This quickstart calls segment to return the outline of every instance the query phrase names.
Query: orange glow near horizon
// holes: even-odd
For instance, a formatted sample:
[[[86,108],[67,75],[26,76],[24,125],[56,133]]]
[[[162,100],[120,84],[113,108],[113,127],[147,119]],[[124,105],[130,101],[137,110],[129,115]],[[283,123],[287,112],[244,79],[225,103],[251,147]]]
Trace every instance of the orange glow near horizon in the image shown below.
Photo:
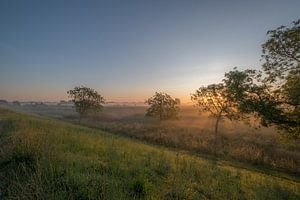
[[[5,98],[5,97],[0,96],[0,99],[4,99],[10,101],[33,101],[52,102],[58,102],[62,100],[69,100],[67,94],[63,95],[49,95],[41,94],[43,95],[33,94],[28,94],[28,92],[26,96],[21,94],[19,95],[11,95]],[[152,96],[150,95],[148,96],[144,95],[140,97],[136,96],[121,96],[117,97],[117,96],[112,95],[110,96],[104,96],[107,102],[136,102],[138,103],[143,102],[148,98]],[[186,94],[188,95],[175,95],[170,93],[170,95],[174,98],[179,98],[181,102],[181,104],[188,104],[192,103],[189,93]]]

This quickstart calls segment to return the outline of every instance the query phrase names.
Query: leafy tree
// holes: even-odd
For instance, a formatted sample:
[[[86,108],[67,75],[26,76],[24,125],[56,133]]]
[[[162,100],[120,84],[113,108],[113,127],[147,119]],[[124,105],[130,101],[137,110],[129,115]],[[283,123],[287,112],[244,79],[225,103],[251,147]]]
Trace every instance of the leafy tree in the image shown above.
[[[291,138],[300,138],[300,19],[293,22],[291,27],[282,26],[274,30],[268,31],[269,40],[262,45],[263,51],[262,57],[264,61],[263,68],[265,73],[268,75],[266,81],[269,84],[273,87],[272,93],[276,98],[279,105],[278,107],[281,111],[283,116],[283,120],[279,120],[276,124],[278,128],[285,131],[286,135]]]
[[[192,101],[194,101],[196,106],[198,107],[200,113],[209,113],[211,117],[213,117],[216,119],[214,132],[215,134],[215,154],[216,152],[218,137],[218,129],[220,121],[224,119],[225,118],[232,120],[234,119],[238,119],[238,113],[236,107],[236,106],[233,101],[229,101],[228,96],[227,89],[224,84],[220,83],[221,84],[212,84],[205,87],[201,87],[193,94],[191,96]]]
[[[262,45],[263,51],[263,72],[259,72],[252,70],[239,71],[235,69],[225,74],[224,82],[228,92],[228,98],[237,105],[238,111],[242,114],[253,114],[260,119],[261,125],[268,126],[275,125],[280,132],[284,133],[287,138],[300,139],[300,20],[293,22],[293,27],[288,27],[282,26],[276,29],[267,32],[269,39]]]
[[[227,98],[230,102],[236,106],[236,109],[239,114],[238,116],[244,120],[250,118],[251,114],[255,114],[254,116],[260,119],[261,125],[266,126],[273,124],[279,123],[280,121],[284,121],[283,111],[279,109],[280,103],[274,95],[270,91],[270,86],[264,83],[261,78],[262,74],[254,70],[249,70],[239,71],[235,68],[231,72],[225,73],[225,77],[223,81],[225,85],[227,92]]]
[[[73,102],[75,106],[76,112],[78,112],[80,116],[80,119],[84,116],[88,114],[90,112],[98,112],[102,110],[103,109],[103,105],[105,102],[104,98],[96,91],[93,89],[83,86],[78,86],[80,87],[76,87],[72,90],[69,90],[67,93],[69,94],[69,98],[72,98],[72,102]]]
[[[156,117],[159,118],[160,121],[168,119],[172,119],[177,118],[180,110],[179,104],[180,106],[180,100],[176,98],[177,99],[174,99],[169,95],[165,93],[160,92],[156,92],[154,96],[146,100],[145,103],[149,105],[149,108],[147,109],[146,116]]]
[[[288,137],[291,138],[296,139],[300,139],[300,70],[292,70],[293,71],[290,71],[288,77],[287,75],[286,81],[282,87],[280,95],[281,106],[283,111],[285,115],[286,122],[284,123],[279,124],[279,128],[280,128],[286,132]]]
[[[300,19],[293,22],[293,26],[291,27],[282,26],[277,28],[278,29],[268,31],[267,34],[269,38],[262,46],[263,55],[262,56],[264,62],[263,67],[264,70],[268,76],[268,81],[273,82],[278,81],[278,79],[286,79],[290,71],[295,71],[293,70],[299,71],[300,65],[299,66],[300,60]]]
[[[228,99],[237,105],[237,109],[241,116],[245,119],[247,114],[259,118],[261,125],[266,126],[275,125],[286,137],[296,139],[300,137],[299,130],[300,124],[299,115],[299,102],[300,76],[294,76],[287,78],[286,83],[278,90],[272,90],[273,86],[260,79],[261,74],[253,70],[238,71],[236,69],[225,74],[224,82],[226,86],[228,94]]]

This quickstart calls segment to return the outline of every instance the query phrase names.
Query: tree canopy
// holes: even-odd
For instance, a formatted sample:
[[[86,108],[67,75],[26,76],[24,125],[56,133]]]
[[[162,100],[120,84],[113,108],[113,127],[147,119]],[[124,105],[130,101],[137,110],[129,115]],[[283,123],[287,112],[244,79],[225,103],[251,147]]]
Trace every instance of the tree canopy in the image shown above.
[[[97,112],[101,111],[105,102],[104,98],[96,91],[93,89],[83,86],[77,86],[79,87],[75,87],[73,90],[69,90],[67,93],[69,94],[69,98],[72,98],[72,102],[74,103],[76,111],[77,112],[79,113],[81,117],[89,113],[90,112]]]
[[[146,100],[145,103],[149,105],[149,108],[147,109],[146,116],[155,117],[159,118],[159,120],[173,119],[178,117],[178,116],[180,109],[179,104],[180,106],[180,100],[178,99],[174,99],[169,95],[165,93],[160,92],[156,92],[155,95]]]
[[[277,29],[266,32],[269,38],[262,46],[262,56],[264,63],[262,67],[263,71],[248,70],[240,71],[236,69],[225,74],[224,82],[226,85],[230,100],[236,103],[241,114],[253,114],[260,119],[263,126],[275,125],[279,131],[289,138],[300,139],[300,20],[293,22],[293,27],[288,27],[282,26]]]
[[[235,69],[225,74],[224,82],[226,89],[228,101],[232,102],[239,114],[239,118],[245,119],[249,119],[251,114],[260,119],[261,125],[267,126],[271,124],[278,123],[283,120],[283,115],[282,110],[278,108],[280,104],[275,97],[270,91],[270,86],[261,81],[261,73],[254,70],[248,70],[240,71],[235,68]]]
[[[267,79],[271,82],[275,82],[279,79],[285,79],[289,76],[291,71],[299,71],[300,65],[300,18],[299,20],[292,22],[292,27],[281,26],[276,29],[267,31],[267,34],[269,38],[262,46],[262,59],[264,62],[263,69],[268,76]]]

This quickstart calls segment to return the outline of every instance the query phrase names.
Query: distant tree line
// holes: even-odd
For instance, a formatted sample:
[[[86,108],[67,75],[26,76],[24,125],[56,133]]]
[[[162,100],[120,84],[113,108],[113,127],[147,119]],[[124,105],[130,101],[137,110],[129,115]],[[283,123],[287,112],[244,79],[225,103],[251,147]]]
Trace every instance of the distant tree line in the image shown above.
[[[254,117],[259,120],[260,125],[265,126],[276,126],[279,132],[288,138],[293,139],[300,139],[300,19],[293,22],[291,27],[282,26],[276,29],[267,32],[268,39],[262,46],[262,58],[263,64],[261,70],[257,70],[249,69],[240,71],[236,67],[232,70],[226,73],[222,82],[201,87],[192,94],[191,98],[195,105],[201,113],[208,113],[216,119],[215,126],[215,137],[217,142],[218,134],[218,126],[223,119],[249,121]],[[180,101],[163,92],[157,92],[151,97],[144,102],[149,105],[145,115],[157,118],[161,121],[165,120],[178,118],[180,107]],[[67,92],[72,100],[78,113],[81,117],[92,111],[97,112],[101,111],[105,102],[104,98],[96,91],[83,85]]]

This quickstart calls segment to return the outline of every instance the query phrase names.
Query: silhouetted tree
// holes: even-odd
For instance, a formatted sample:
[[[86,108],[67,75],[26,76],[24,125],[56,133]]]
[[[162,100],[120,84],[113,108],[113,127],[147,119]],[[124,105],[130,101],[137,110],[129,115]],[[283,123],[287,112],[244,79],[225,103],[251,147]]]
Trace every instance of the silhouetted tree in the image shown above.
[[[93,89],[83,86],[78,86],[80,87],[76,87],[72,90],[69,90],[67,93],[69,94],[69,98],[72,98],[72,102],[73,102],[75,106],[76,112],[78,112],[80,116],[80,119],[84,116],[90,112],[97,112],[101,111],[105,102],[104,98],[96,91]]]
[[[247,113],[248,114],[260,118],[261,125],[266,126],[273,123],[278,123],[279,120],[283,120],[283,115],[282,111],[278,107],[280,104],[277,99],[270,91],[270,86],[264,82],[263,82],[261,78],[262,74],[260,72],[253,70],[248,70],[240,71],[235,68],[233,70],[225,74],[225,78],[223,81],[226,88],[227,98],[233,105],[234,103],[239,118],[248,119]]]
[[[146,116],[156,117],[159,118],[160,122],[161,120],[172,119],[177,118],[180,110],[179,106],[180,104],[180,100],[176,98],[177,99],[174,99],[169,95],[165,93],[160,92],[156,92],[154,96],[146,100],[145,103],[149,105],[149,108],[147,109]]]
[[[293,22],[293,26],[291,27],[282,26],[277,28],[278,29],[268,31],[267,34],[269,38],[262,46],[262,51],[263,53],[262,58],[264,62],[263,69],[266,73],[268,75],[267,79],[271,82],[275,82],[279,79],[285,79],[292,74],[290,72],[294,73],[295,71],[299,71],[300,65],[299,66],[300,60],[300,19]]]
[[[274,30],[268,31],[269,39],[262,45],[263,51],[262,57],[264,62],[263,67],[263,73],[252,70],[238,71],[236,69],[225,74],[225,78],[224,80],[232,101],[238,104],[239,111],[244,114],[253,114],[260,119],[261,124],[265,126],[276,125],[279,131],[285,134],[288,138],[299,139],[300,137],[300,20],[293,22],[292,28],[282,26]]]
[[[215,135],[215,153],[216,153],[218,137],[218,130],[219,124],[222,119],[227,118],[231,120],[236,119],[238,114],[236,108],[236,106],[232,100],[231,102],[228,98],[227,89],[224,84],[220,83],[221,84],[212,84],[205,87],[201,87],[193,94],[191,96],[192,101],[194,102],[200,113],[209,113],[211,117],[215,118],[216,119],[214,131]]]
[[[276,96],[277,100],[280,104],[279,108],[280,108],[284,116],[284,120],[280,120],[276,125],[287,133],[286,135],[290,138],[300,138],[300,19],[293,22],[291,27],[282,26],[274,30],[268,31],[269,40],[262,45],[263,49],[263,53],[262,57],[264,61],[263,68],[265,72],[268,76],[266,80],[273,86],[272,94]]]

